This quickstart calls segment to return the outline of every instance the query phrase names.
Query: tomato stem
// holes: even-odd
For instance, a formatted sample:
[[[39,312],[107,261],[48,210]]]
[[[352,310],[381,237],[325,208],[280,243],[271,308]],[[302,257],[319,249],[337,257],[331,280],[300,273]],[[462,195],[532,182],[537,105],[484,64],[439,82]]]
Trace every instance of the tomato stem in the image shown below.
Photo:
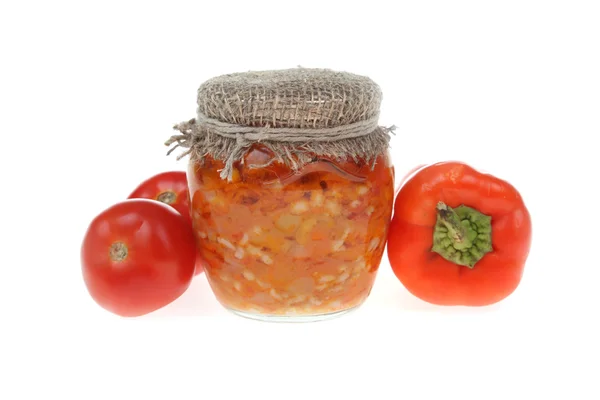
[[[161,193],[157,196],[157,200],[166,204],[171,204],[175,202],[177,196],[176,195],[173,191],[166,191]]]
[[[128,249],[126,245],[122,242],[113,242],[110,248],[109,254],[111,261],[116,262],[121,262],[125,260],[127,258],[128,254]]]
[[[475,209],[462,205],[454,209],[439,201],[436,208],[437,212],[437,220],[434,229],[432,250],[450,262],[471,268],[488,253],[492,251],[492,238],[491,217],[484,214]]]

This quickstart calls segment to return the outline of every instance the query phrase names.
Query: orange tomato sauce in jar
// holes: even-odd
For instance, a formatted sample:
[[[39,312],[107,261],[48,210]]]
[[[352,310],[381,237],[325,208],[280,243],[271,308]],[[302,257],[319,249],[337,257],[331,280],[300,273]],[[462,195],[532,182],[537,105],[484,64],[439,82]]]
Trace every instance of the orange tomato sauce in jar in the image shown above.
[[[341,164],[325,157],[319,157],[296,172],[273,160],[270,151],[256,144],[241,162],[234,164],[233,181],[222,180],[219,175],[224,163],[209,157],[190,163],[188,173],[194,229],[208,281],[218,301],[233,312],[270,316],[315,316],[349,310],[362,304],[370,293],[384,250],[393,203],[394,187],[394,172],[388,154],[379,156],[375,166],[351,159]],[[251,165],[263,165],[257,168],[247,168]]]

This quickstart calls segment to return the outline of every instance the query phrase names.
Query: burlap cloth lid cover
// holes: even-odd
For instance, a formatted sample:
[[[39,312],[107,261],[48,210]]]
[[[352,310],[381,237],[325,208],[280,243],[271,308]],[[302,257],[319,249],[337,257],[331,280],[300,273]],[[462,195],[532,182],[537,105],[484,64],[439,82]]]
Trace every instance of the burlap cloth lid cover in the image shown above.
[[[177,159],[189,154],[192,160],[200,161],[207,155],[225,162],[225,167],[220,172],[221,178],[230,180],[234,163],[242,159],[252,145],[259,142],[271,150],[276,160],[297,171],[317,156],[328,156],[338,160],[351,158],[375,165],[376,158],[387,151],[393,126],[387,129],[378,125],[379,114],[382,94],[379,86],[368,77],[325,69],[294,68],[282,70],[256,71],[228,74],[215,77],[206,81],[199,87],[197,95],[197,117],[173,127],[181,133],[171,137],[165,144],[169,146],[175,143],[169,154],[177,147],[188,148]]]

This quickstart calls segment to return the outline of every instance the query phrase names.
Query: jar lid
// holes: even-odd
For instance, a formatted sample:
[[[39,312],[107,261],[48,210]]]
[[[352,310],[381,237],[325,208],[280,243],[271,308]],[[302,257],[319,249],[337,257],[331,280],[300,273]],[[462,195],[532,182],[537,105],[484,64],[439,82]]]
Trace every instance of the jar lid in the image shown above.
[[[193,119],[174,126],[182,134],[172,136],[166,143],[189,148],[179,158],[189,153],[193,159],[199,159],[207,155],[225,161],[225,167],[221,172],[221,177],[230,179],[233,163],[241,159],[254,143],[259,142],[269,148],[278,160],[295,169],[299,169],[315,156],[323,155],[338,159],[361,158],[368,162],[374,161],[378,156],[387,150],[391,128],[380,127],[378,123],[382,94],[379,86],[368,77],[345,72],[313,68],[296,68],[292,69],[242,72],[217,76],[202,83],[197,92],[197,116]]]
[[[346,72],[341,72],[325,69],[296,68],[291,69],[236,73],[219,76],[208,80],[199,87],[197,99],[198,111],[207,117],[233,124],[249,126],[262,126],[294,128],[323,128],[344,126],[358,122],[378,118],[382,96],[381,88],[370,78]]]

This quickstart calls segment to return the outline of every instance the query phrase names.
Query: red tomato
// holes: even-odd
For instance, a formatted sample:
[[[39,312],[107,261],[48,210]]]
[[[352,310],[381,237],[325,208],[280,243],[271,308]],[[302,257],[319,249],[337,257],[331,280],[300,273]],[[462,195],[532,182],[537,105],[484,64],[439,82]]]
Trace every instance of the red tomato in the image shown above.
[[[81,248],[81,257],[83,278],[90,295],[101,307],[115,314],[127,317],[139,316],[157,310],[177,299],[188,287],[194,275],[196,256],[195,238],[191,227],[182,216],[169,206],[156,201],[144,199],[130,199],[116,204],[105,210],[95,217],[87,229]]]
[[[169,205],[179,212],[186,220],[192,226],[192,220],[190,212],[190,203],[188,185],[186,173],[182,171],[170,171],[157,174],[144,181],[129,195],[128,199],[141,198],[150,199],[159,201]],[[201,273],[203,269],[199,253],[196,264],[196,275]]]
[[[171,171],[161,173],[153,176],[139,184],[137,188],[129,195],[128,199],[139,198],[145,198],[159,201],[169,205],[179,212],[191,225],[189,194],[186,173],[182,171]]]

